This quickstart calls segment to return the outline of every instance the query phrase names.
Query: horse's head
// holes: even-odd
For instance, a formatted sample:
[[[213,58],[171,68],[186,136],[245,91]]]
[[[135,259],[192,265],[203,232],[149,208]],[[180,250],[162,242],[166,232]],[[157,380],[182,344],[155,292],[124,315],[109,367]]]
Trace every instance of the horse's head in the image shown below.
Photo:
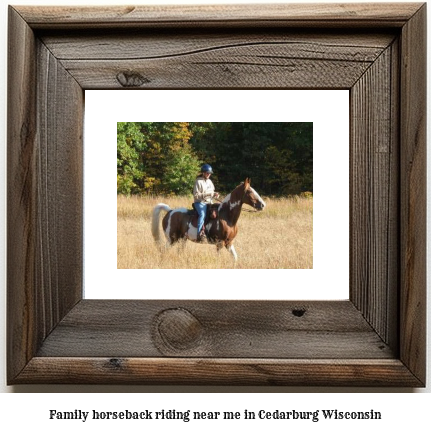
[[[258,193],[252,188],[250,184],[251,182],[250,178],[247,178],[243,184],[244,188],[243,203],[247,204],[260,211],[263,210],[266,205],[265,203]]]

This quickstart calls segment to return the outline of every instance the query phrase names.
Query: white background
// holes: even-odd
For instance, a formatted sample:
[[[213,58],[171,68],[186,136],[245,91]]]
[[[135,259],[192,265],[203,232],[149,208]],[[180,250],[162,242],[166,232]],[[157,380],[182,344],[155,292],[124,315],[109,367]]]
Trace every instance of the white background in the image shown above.
[[[328,91],[247,90],[227,91],[201,90],[177,91],[99,91],[86,91],[85,112],[85,205],[85,298],[98,299],[249,299],[322,300],[347,299],[349,295],[349,95],[348,90]],[[118,121],[206,121],[225,122],[229,121],[270,122],[313,122],[313,269],[247,270],[142,270],[117,269],[116,173],[116,126]],[[230,284],[203,290],[200,285],[189,283],[197,278],[230,280]],[[99,188],[102,177],[104,188]],[[237,250],[241,261],[241,250]],[[214,247],[215,260],[217,255]]]
[[[196,410],[234,410],[241,411],[245,408],[254,409],[306,409],[310,410],[331,408],[346,409],[372,409],[382,411],[385,418],[380,422],[299,423],[226,423],[186,424],[174,423],[173,427],[194,430],[227,428],[237,430],[238,426],[261,431],[262,427],[285,431],[289,428],[301,425],[304,429],[343,430],[361,431],[365,429],[373,431],[405,429],[414,427],[425,428],[429,425],[429,408],[431,401],[431,374],[428,367],[428,386],[425,390],[368,388],[324,388],[222,387],[218,388],[204,387],[171,387],[44,385],[6,387],[5,381],[5,248],[3,248],[0,268],[1,284],[0,310],[2,318],[0,326],[0,392],[0,423],[2,430],[25,427],[34,430],[52,430],[77,431],[81,427],[91,427],[96,423],[81,423],[72,421],[54,422],[48,420],[48,409],[56,409],[72,411],[76,409],[90,410],[95,409],[182,409],[186,407]],[[6,67],[7,6],[4,1],[1,5],[1,79],[3,84],[0,88],[2,103],[0,107],[0,126],[2,133],[1,146],[5,148],[6,101]],[[102,5],[121,3],[117,1],[89,1],[57,0],[53,1],[15,0],[13,4],[65,4],[84,5],[95,4]],[[127,425],[128,430],[145,430],[145,423],[126,424],[106,421],[99,426],[109,431]],[[5,246],[5,187],[0,192],[0,203],[2,222],[0,232],[0,240]],[[149,2],[135,0],[134,4],[174,3],[170,1],[154,0]],[[3,150],[0,154],[0,165],[5,168],[5,155]],[[428,323],[428,360],[431,356],[429,350],[431,329]],[[92,395],[91,392],[108,393],[125,393],[118,396],[109,394]],[[233,1],[230,3],[252,3],[254,0]],[[182,3],[208,3],[204,0],[196,2],[183,0]],[[46,393],[39,395],[25,394],[33,392]],[[211,0],[209,3],[224,3],[217,0]],[[431,307],[428,298],[428,312]],[[428,120],[428,131],[431,129]]]

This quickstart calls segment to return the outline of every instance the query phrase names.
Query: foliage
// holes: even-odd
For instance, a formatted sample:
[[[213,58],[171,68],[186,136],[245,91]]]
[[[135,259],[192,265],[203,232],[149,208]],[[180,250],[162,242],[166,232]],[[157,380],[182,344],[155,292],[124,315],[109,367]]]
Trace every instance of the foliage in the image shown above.
[[[247,177],[251,177],[253,185],[262,193],[268,195],[284,195],[299,194],[313,189],[313,130],[312,123],[294,123],[290,122],[278,123],[209,123],[165,122],[167,123],[117,123],[117,193],[122,194],[174,194],[178,195],[190,193],[200,165],[204,162],[212,164],[214,171],[213,180],[218,191],[226,193]]]
[[[195,175],[199,168],[199,162],[189,142],[191,133],[188,123],[130,123],[117,123],[117,192],[121,194],[152,193],[161,194],[175,193],[182,194],[192,189]]]
[[[289,195],[312,190],[313,184],[312,176],[313,156],[313,134],[312,123],[242,123],[210,123],[205,133],[197,137],[192,137],[191,143],[202,159],[214,164],[215,172],[214,177],[220,189],[231,190],[244,178],[251,177],[253,185],[267,195]],[[192,128],[196,125],[203,127],[199,124],[191,123]]]
[[[143,175],[142,169],[141,156],[147,148],[145,138],[141,131],[141,123],[133,123],[119,122],[117,125],[117,189],[118,193],[129,194],[139,192],[140,187],[139,183]]]

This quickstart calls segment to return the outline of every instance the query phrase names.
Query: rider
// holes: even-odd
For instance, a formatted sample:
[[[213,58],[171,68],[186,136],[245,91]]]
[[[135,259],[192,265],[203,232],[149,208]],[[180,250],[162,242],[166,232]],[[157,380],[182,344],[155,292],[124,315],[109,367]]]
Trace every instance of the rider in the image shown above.
[[[207,205],[211,203],[212,198],[216,198],[220,195],[215,190],[214,184],[210,179],[210,177],[213,172],[212,167],[208,164],[202,165],[200,174],[197,176],[193,190],[194,202],[194,206],[198,213],[197,240],[199,242],[205,241],[206,237],[205,232],[203,227],[207,209]]]

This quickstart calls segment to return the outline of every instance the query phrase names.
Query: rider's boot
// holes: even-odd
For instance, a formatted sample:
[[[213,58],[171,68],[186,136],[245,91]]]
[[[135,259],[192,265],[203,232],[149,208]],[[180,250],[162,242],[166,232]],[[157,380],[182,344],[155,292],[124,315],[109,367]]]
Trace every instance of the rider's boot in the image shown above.
[[[202,229],[198,236],[197,242],[202,243],[206,242],[207,238],[205,232],[205,231],[206,230]]]

